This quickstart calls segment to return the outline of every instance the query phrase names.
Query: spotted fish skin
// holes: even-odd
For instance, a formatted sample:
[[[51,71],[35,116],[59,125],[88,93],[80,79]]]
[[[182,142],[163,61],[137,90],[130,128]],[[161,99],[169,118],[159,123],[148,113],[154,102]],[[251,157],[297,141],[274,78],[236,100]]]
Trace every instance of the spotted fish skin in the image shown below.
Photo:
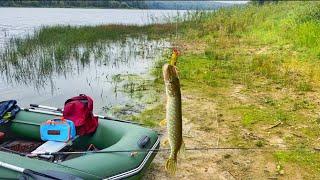
[[[170,148],[170,154],[169,158],[166,163],[166,169],[169,173],[174,174],[176,170],[177,159],[177,155],[183,145],[182,130],[182,113],[181,96],[180,83],[177,71],[175,66],[166,63],[163,67],[163,74],[166,90],[167,101],[166,104],[166,117],[167,123],[168,137]]]

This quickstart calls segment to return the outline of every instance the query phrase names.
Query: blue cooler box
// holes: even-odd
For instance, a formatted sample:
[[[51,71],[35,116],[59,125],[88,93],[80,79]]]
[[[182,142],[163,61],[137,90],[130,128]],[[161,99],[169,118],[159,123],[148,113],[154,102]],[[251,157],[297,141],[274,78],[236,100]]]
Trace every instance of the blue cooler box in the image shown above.
[[[76,134],[76,131],[75,126],[73,122],[69,120],[59,119],[53,119],[45,122],[40,125],[40,131],[41,139],[44,141],[51,141],[66,142],[75,138]]]

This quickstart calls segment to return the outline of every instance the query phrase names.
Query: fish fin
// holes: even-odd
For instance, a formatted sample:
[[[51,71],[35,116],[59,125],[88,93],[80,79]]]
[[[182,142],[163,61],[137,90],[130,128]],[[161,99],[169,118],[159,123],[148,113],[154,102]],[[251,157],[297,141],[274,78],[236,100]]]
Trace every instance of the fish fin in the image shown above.
[[[165,168],[168,173],[172,175],[174,175],[176,173],[176,169],[177,163],[176,159],[170,157],[166,162]]]
[[[167,121],[168,120],[164,119],[163,120],[159,122],[159,125],[163,127],[166,126],[167,122]]]
[[[167,146],[169,143],[169,141],[167,137],[165,138],[164,139],[161,144],[161,146]]]
[[[175,70],[177,75],[179,76],[179,71],[178,67],[174,66]],[[178,76],[178,78],[179,78],[179,77]]]
[[[180,148],[178,153],[180,154],[178,155],[182,155],[184,158],[185,154],[186,150],[185,151],[186,147],[185,149],[185,144],[183,140],[182,140]]]

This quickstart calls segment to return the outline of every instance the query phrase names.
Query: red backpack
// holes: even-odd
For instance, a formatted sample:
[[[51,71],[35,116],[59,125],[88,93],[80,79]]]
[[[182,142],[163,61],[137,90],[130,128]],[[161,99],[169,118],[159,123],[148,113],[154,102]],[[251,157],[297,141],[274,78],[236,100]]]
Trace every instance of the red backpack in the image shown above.
[[[83,94],[78,95],[80,96],[73,97],[65,102],[63,113],[63,117],[66,119],[73,121],[76,128],[77,134],[81,136],[84,135],[90,134],[96,131],[98,124],[98,117],[93,116],[93,102],[92,98]]]

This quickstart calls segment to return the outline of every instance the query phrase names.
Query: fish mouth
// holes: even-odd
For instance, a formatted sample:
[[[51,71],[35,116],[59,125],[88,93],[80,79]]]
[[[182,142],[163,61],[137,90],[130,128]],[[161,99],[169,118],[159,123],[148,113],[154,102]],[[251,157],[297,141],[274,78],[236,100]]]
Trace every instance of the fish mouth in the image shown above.
[[[178,78],[178,74],[175,66],[169,64],[165,64],[163,67],[163,73],[164,81],[168,82],[169,80],[169,82],[173,80],[174,78]]]

